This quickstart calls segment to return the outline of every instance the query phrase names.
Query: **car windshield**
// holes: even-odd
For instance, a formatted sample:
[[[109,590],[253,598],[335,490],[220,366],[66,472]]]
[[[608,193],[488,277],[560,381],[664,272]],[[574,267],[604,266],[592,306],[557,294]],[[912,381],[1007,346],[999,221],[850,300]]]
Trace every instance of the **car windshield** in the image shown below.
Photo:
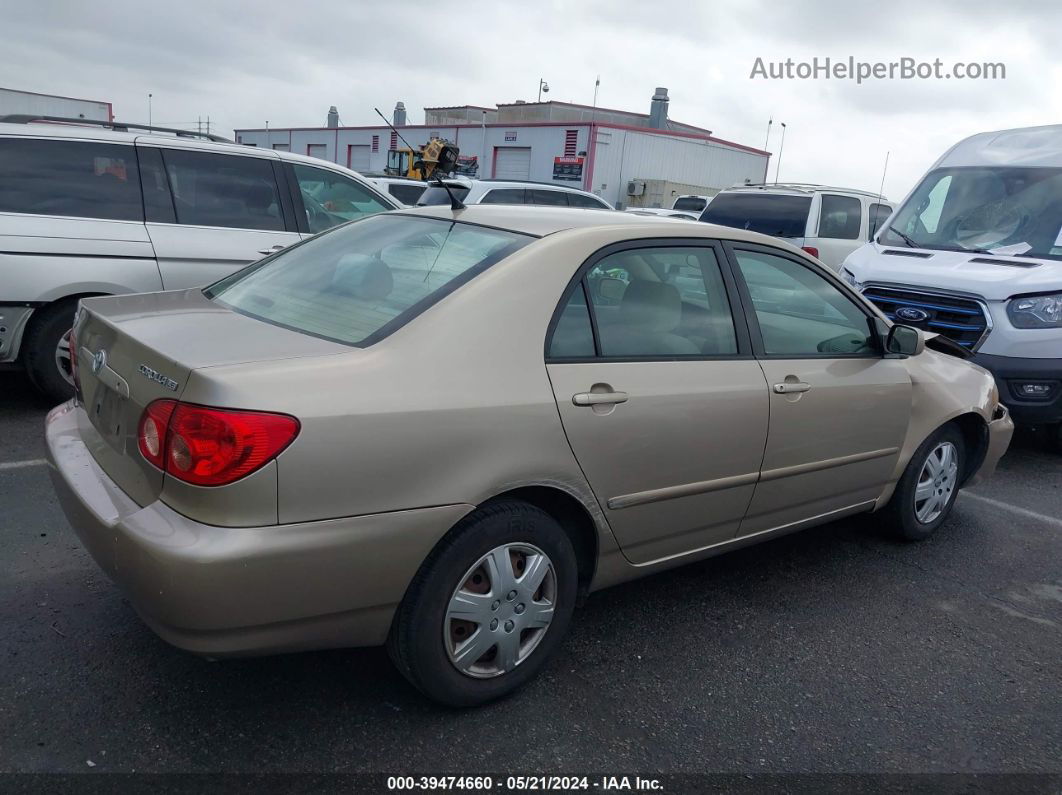
[[[402,215],[369,217],[329,231],[207,287],[206,295],[221,304],[243,314],[290,329],[342,343],[365,347],[392,333],[436,301],[534,239],[526,235],[444,220]]]
[[[701,221],[752,231],[782,238],[804,238],[811,197],[781,194],[741,192],[719,194],[712,199],[700,217]]]
[[[706,201],[699,197],[683,197],[676,200],[672,209],[688,211],[699,212],[705,208]]]
[[[889,227],[881,231],[877,242],[888,245],[1055,258],[1062,259],[1062,168],[1002,167],[941,168],[930,172],[896,214]]]
[[[424,206],[449,205],[451,201],[450,195],[445,188],[436,184],[432,184],[425,190],[421,194],[417,201],[417,206]],[[449,185],[449,190],[456,199],[463,201],[470,191],[469,187],[456,185]]]

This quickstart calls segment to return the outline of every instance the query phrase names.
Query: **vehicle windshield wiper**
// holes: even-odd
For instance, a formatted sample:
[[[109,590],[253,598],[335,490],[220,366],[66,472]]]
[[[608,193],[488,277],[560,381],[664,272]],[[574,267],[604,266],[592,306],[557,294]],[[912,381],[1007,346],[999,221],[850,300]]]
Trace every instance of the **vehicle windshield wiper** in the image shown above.
[[[908,236],[892,225],[888,226],[888,230],[900,237],[907,246],[913,248],[918,248],[922,247],[917,244]]]

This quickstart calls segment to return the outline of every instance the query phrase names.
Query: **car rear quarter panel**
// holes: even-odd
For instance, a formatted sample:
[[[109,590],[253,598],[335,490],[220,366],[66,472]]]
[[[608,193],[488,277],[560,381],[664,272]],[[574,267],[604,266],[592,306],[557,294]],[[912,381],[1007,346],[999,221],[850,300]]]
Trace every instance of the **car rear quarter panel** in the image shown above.
[[[298,439],[277,458],[277,511],[280,524],[372,514],[440,505],[480,504],[501,493],[526,486],[550,486],[576,497],[597,523],[601,554],[616,550],[610,530],[567,442],[544,363],[544,344],[548,326],[558,300],[578,266],[595,250],[615,241],[615,233],[584,229],[577,233],[560,233],[536,242],[485,272],[390,336],[366,349],[352,348],[345,354],[203,368],[192,373],[183,401],[285,412],[298,417],[302,426]]]

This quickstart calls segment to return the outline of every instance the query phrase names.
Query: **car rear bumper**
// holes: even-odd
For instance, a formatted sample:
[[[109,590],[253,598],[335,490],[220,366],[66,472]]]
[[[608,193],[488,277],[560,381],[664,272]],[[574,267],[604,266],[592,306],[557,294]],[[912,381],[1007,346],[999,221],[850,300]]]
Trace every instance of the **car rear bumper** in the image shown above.
[[[78,434],[76,412],[83,410],[70,401],[50,412],[46,424],[49,469],[60,503],[71,525],[98,565],[123,589],[142,618],[162,638],[180,648],[210,656],[270,653],[316,648],[375,645],[385,642],[394,611],[413,577],[432,547],[472,506],[452,505],[306,523],[249,528],[216,527],[195,522],[158,501],[142,507],[133,502],[98,466]]]
[[[977,353],[972,357],[972,361],[990,371],[996,380],[1001,402],[1006,404],[1015,422],[1024,425],[1038,425],[1062,422],[1062,358],[1024,358]],[[1043,383],[1051,386],[1051,393],[1043,398],[1030,398],[1022,396],[1018,390],[1021,383]]]

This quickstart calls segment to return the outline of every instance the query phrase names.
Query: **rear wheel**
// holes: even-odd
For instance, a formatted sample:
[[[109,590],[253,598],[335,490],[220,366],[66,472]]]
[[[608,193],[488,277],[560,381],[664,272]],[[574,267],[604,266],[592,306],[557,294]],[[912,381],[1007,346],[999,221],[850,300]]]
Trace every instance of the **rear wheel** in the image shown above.
[[[474,512],[449,533],[422,566],[397,612],[388,645],[393,660],[410,682],[432,699],[453,706],[473,706],[506,696],[535,677],[559,645],[571,619],[577,588],[577,562],[568,535],[550,515],[530,504],[514,501],[494,504]]]
[[[70,357],[69,334],[77,304],[77,299],[67,299],[56,303],[37,311],[31,318],[30,325],[22,342],[22,347],[25,366],[31,381],[39,390],[57,402],[65,401],[74,394]]]
[[[914,541],[926,539],[947,519],[957,497],[965,461],[965,449],[962,434],[955,426],[949,424],[939,429],[921,445],[912,457],[890,501],[879,517],[891,532],[903,539]]]

